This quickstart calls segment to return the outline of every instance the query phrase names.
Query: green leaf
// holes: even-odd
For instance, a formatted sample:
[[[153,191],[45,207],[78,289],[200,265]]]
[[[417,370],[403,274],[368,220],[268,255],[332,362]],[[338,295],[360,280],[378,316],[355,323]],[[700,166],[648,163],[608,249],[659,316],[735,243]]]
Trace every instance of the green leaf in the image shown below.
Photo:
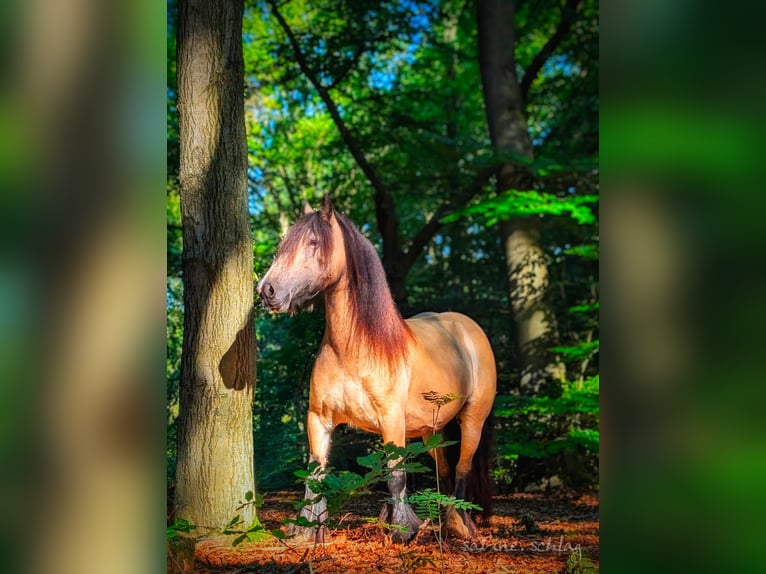
[[[238,514],[230,520],[231,521],[227,524],[226,528],[231,528],[236,525],[240,522],[240,515]]]
[[[569,307],[568,312],[577,314],[580,313],[585,313],[600,309],[599,308],[599,301],[591,304],[586,304]]]
[[[595,245],[579,245],[564,250],[563,253],[566,255],[574,256],[589,260],[598,260],[600,256],[598,247]]]
[[[310,521],[305,516],[299,515],[296,519],[291,518],[285,519],[283,522],[286,524],[293,524],[302,527],[309,528],[313,528],[321,526],[321,522],[317,521]]]
[[[188,533],[192,531],[197,527],[191,524],[185,519],[179,518],[171,525],[167,527],[166,532],[166,538],[169,540],[173,538],[179,537],[183,533]]]
[[[443,445],[441,445],[442,437],[440,434],[434,434],[426,439],[425,445],[428,450],[431,450]]]
[[[380,467],[382,463],[384,455],[383,452],[375,451],[367,455],[363,456],[357,458],[357,462],[362,466],[369,468],[375,469]]]
[[[555,353],[562,355],[565,361],[580,359],[598,352],[600,344],[599,340],[595,340],[588,342],[584,342],[574,346],[562,346],[552,347],[550,350]]]

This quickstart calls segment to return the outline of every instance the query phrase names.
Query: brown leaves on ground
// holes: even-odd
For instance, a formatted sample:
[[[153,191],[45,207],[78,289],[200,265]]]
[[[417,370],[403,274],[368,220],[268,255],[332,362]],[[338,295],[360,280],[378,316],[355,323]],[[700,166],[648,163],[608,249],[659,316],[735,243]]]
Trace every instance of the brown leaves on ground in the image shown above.
[[[352,500],[346,513],[331,530],[331,542],[317,546],[300,544],[290,540],[232,546],[230,537],[213,538],[197,542],[195,572],[200,574],[227,573],[344,573],[395,573],[424,572],[511,573],[593,572],[599,566],[599,503],[597,493],[556,492],[506,495],[495,498],[495,514],[488,523],[480,526],[480,537],[469,541],[450,539],[444,542],[442,552],[431,526],[426,525],[411,542],[405,545],[392,544],[379,527],[364,519],[377,516],[385,495],[367,496]],[[266,493],[264,506],[259,510],[259,517],[268,529],[278,528],[283,520],[294,515],[294,504],[300,494],[292,492]]]

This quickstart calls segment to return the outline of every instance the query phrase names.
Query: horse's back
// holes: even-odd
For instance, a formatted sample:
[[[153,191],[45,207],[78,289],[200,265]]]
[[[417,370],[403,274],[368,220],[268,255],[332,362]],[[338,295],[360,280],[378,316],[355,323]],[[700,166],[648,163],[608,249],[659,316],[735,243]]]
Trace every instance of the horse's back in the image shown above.
[[[406,320],[417,342],[412,359],[412,373],[408,397],[407,418],[408,434],[415,436],[425,421],[429,427],[433,425],[434,404],[423,399],[422,394],[432,392],[438,395],[459,395],[461,398],[448,403],[440,408],[437,430],[460,412],[468,409],[479,417],[484,417],[490,412],[496,389],[496,375],[494,355],[486,335],[479,325],[463,314],[452,312],[439,313],[422,313]]]

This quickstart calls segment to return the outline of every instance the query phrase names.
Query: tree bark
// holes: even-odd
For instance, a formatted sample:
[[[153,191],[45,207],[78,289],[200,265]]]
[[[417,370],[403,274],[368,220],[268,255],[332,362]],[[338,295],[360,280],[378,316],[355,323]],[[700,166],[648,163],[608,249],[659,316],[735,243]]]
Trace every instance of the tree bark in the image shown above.
[[[247,491],[254,491],[252,401],[255,382],[255,341],[253,319],[253,267],[252,238],[247,198],[247,155],[244,118],[244,72],[242,48],[243,0],[179,0],[177,60],[180,161],[179,176],[183,233],[184,333],[180,386],[180,412],[178,422],[178,453],[175,498],[175,515],[199,526],[221,527],[239,513],[248,524],[255,516],[252,506],[237,510]]]
[[[509,283],[510,302],[516,326],[517,342],[522,362],[521,393],[537,395],[546,382],[563,377],[563,368],[550,354],[548,349],[555,344],[557,336],[556,320],[546,296],[549,288],[547,263],[540,242],[539,220],[534,217],[506,219],[500,223],[499,230],[505,254]],[[531,159],[534,154],[524,111],[524,101],[517,75],[514,51],[515,41],[514,14],[515,4],[514,0],[478,0],[477,13],[480,67],[488,125],[493,147],[499,151],[510,151],[519,156]],[[511,189],[530,189],[533,183],[531,175],[526,169],[507,163],[500,166],[497,173],[497,187],[499,192]]]

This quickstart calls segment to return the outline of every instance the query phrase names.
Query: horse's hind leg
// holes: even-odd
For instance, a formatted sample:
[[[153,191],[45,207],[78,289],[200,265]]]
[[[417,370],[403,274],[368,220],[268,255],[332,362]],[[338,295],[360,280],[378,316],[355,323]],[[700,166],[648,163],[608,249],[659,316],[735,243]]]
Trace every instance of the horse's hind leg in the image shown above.
[[[466,481],[471,470],[473,457],[477,450],[481,437],[484,419],[479,420],[464,413],[460,418],[461,437],[460,448],[460,456],[456,468],[454,497],[458,499],[464,499],[466,494]],[[451,506],[447,510],[445,521],[445,528],[448,533],[461,538],[468,538],[478,535],[477,527],[466,510],[458,510]]]
[[[439,481],[440,491],[444,491],[447,492],[452,491],[453,483],[449,465],[446,454],[445,447],[439,447],[429,451],[429,453],[435,461]],[[430,432],[423,436],[423,441],[426,442],[435,434]],[[444,436],[441,437],[444,441]]]

